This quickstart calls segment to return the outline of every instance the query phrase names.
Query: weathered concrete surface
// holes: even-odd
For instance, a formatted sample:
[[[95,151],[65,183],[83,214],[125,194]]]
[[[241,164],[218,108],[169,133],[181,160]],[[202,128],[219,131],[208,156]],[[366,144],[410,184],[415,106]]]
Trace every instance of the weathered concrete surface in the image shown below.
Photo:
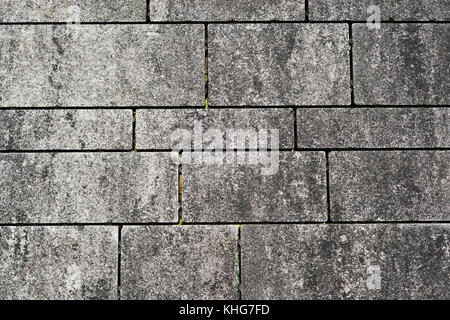
[[[372,10],[367,13],[368,8],[373,5],[380,7],[381,20],[386,21],[428,21],[432,20],[443,21],[450,21],[450,2],[447,0],[360,0],[356,1],[352,0],[309,0],[309,14],[310,20],[354,20],[365,21],[374,13]]]
[[[353,24],[353,51],[355,103],[365,105],[377,104],[384,105],[441,105],[450,104],[450,72],[448,66],[450,59],[450,38],[446,35],[450,34],[450,25],[446,24],[383,24],[380,30],[372,30],[367,28],[366,24]]]
[[[152,0],[150,3],[149,15],[151,21],[265,21],[276,20],[281,21],[304,20],[305,16],[304,4],[304,0]]]
[[[216,24],[208,26],[209,66],[209,102],[211,106],[243,106],[247,105],[262,106],[291,105],[350,105],[349,33],[347,24]]]
[[[450,299],[449,261],[450,233],[450,226],[445,224],[422,225],[418,224],[398,225],[377,225],[244,225],[241,230],[241,290],[243,299]]]
[[[232,226],[134,226],[123,228],[122,232],[121,299],[203,299],[238,299],[238,273],[237,226]]]
[[[416,108],[297,108],[297,143],[300,148],[417,148],[450,147],[450,108],[429,108],[420,107]]]
[[[275,161],[269,171],[278,167],[277,172],[273,175],[262,175],[261,168],[269,165],[249,163],[249,153],[238,152],[233,159],[233,164],[226,163],[222,164],[200,163],[183,164],[182,170],[183,204],[183,219],[188,222],[249,222],[298,221],[325,221],[327,216],[325,168],[325,154],[321,152],[279,152],[279,158],[275,156],[278,166]],[[244,161],[240,160],[240,155],[246,155]],[[186,157],[183,153],[183,162]]]
[[[241,133],[244,138],[253,134],[261,137],[258,146],[263,147],[262,140],[266,141],[267,148],[294,148],[294,118],[292,109],[283,109],[279,108],[269,109],[256,109],[163,109],[138,109],[136,116],[137,149],[171,149],[183,143],[182,136],[177,134],[177,130],[187,130],[186,135],[191,137],[191,143],[188,149],[212,149],[211,144],[215,141],[211,135],[218,136],[219,131],[223,133],[222,148],[237,146],[235,141],[231,141],[233,136]],[[271,136],[274,129],[279,131],[279,147],[272,141]],[[204,133],[203,141],[197,148],[194,141],[200,142]],[[196,123],[201,134],[196,134],[195,127]],[[263,133],[267,133],[267,139],[262,139]],[[232,131],[229,135],[226,131]]]
[[[64,25],[13,25],[2,27],[0,31],[0,49],[2,53],[0,57],[0,107],[95,106],[204,106],[204,25],[85,25],[68,27]]]
[[[53,227],[47,226],[7,227],[1,226],[0,231],[0,299],[18,299],[22,300],[37,299],[117,299],[118,249],[118,228],[113,226],[109,227],[97,226],[67,227],[63,226]]]
[[[361,152],[331,152],[329,157],[331,218],[334,221],[450,221],[450,152],[446,151],[381,151],[371,152],[363,151]]]
[[[170,159],[168,154],[156,153],[147,154],[124,152],[122,153],[16,153],[0,154],[0,223],[93,223],[116,222],[177,222],[178,204],[177,194],[178,186],[177,167]]]
[[[0,7],[0,22],[70,22],[75,21],[88,22],[135,21],[146,21],[146,0],[116,0],[112,1],[108,0],[84,1],[70,0],[59,0],[55,1],[41,0],[35,0],[31,1],[23,0],[2,0]]]
[[[6,110],[0,111],[0,150],[53,150],[72,149],[77,150],[110,149],[132,149],[132,133],[133,114],[131,110],[80,110],[68,109],[66,110]]]

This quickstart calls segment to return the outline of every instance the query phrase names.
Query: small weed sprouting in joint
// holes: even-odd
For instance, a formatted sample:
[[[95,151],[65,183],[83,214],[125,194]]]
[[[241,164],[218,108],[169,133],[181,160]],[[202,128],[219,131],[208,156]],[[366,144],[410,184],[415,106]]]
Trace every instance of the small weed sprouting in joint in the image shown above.
[[[205,109],[208,109],[208,98],[206,98],[205,101]]]
[[[179,175],[179,182],[178,180],[179,186],[179,202],[181,205],[182,201],[182,177],[183,176]]]

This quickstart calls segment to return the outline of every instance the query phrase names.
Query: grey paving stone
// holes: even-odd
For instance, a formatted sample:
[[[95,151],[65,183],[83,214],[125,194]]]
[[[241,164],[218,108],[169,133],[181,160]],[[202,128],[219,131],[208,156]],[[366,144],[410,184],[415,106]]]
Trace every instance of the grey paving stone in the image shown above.
[[[263,21],[276,20],[281,21],[304,20],[305,16],[304,4],[304,0],[205,0],[151,0],[149,14],[151,21]]]
[[[193,156],[190,164],[184,164],[186,155],[183,153],[182,179],[183,201],[183,219],[188,222],[236,222],[325,221],[327,217],[326,188],[325,179],[325,154],[321,152],[296,152],[264,153],[263,157],[271,157],[263,164],[264,158],[260,158],[261,162],[253,164],[249,155],[255,152],[238,152],[232,157],[226,156],[224,163],[213,164],[212,160],[200,162]],[[269,168],[266,173],[262,171],[260,167]]]
[[[297,133],[298,137],[297,144],[301,148],[409,148],[450,147],[450,108],[427,108],[419,107],[417,108],[302,108],[297,109]]]
[[[237,226],[217,226],[140,226],[124,227],[122,231],[121,280],[121,299],[150,299],[155,300],[178,299],[238,299],[238,273]]]
[[[172,149],[180,144],[184,145],[181,134],[183,129],[187,137],[191,136],[191,142],[188,148],[205,149],[212,149],[211,143],[215,140],[210,135],[218,136],[222,133],[222,148],[233,148],[237,145],[237,141],[231,139],[237,135],[243,138],[260,135],[262,140],[263,135],[267,134],[267,147],[274,148],[294,148],[294,123],[293,110],[277,108],[273,109],[261,109],[256,109],[168,109],[137,109],[136,139],[137,149]],[[278,147],[274,139],[272,144],[271,136],[276,133],[272,130],[278,130],[279,142]],[[200,144],[195,145],[194,140]],[[257,146],[263,146],[260,142]],[[195,127],[200,129],[194,131]]]
[[[50,150],[75,149],[79,150],[94,149],[131,149],[133,133],[133,114],[131,110],[78,110],[69,109],[65,110],[0,110],[0,150]]]
[[[450,25],[446,24],[383,24],[380,30],[371,30],[364,24],[353,24],[353,52],[355,103],[365,105],[377,104],[384,105],[445,105],[450,103],[450,72],[448,66],[450,59],[450,38],[446,35],[450,34]]]
[[[348,25],[344,24],[216,24],[208,26],[209,100],[210,106],[243,106],[247,105],[264,106],[289,105],[329,105],[333,104],[346,105],[350,104],[349,38]]]
[[[0,223],[92,223],[115,222],[178,222],[178,174],[177,167],[170,159],[168,154],[156,153],[147,154],[130,152],[120,153],[0,153]]]
[[[97,22],[126,21],[146,21],[146,0],[116,0],[112,1],[106,0],[87,1],[67,0],[47,1],[49,0],[35,0],[31,1],[23,0],[3,0],[0,5],[0,22],[68,22],[66,21]]]
[[[1,226],[0,231],[0,250],[1,254],[0,269],[0,299],[17,299],[24,300],[47,299],[117,299],[118,252],[118,228],[113,226],[109,227],[93,226],[74,227],[58,226],[46,226],[9,227]]]
[[[204,25],[115,25],[86,25],[76,26],[56,25],[13,25],[3,26],[0,31],[0,49],[2,53],[0,57],[0,107],[4,107],[101,106],[204,106]]]
[[[379,224],[375,225],[264,225],[258,226],[244,225],[241,230],[241,290],[243,299],[450,299],[449,263],[450,226],[446,224],[436,224],[430,225],[410,224],[404,225]]]
[[[363,151],[361,152],[330,152],[330,188],[331,220],[337,221],[450,221],[450,151]]]
[[[353,20],[366,21],[373,13],[372,9],[367,13],[368,8],[373,5],[380,7],[381,20],[385,21],[389,20],[394,21],[427,21],[431,20],[444,21],[450,20],[450,3],[446,0],[360,0],[356,1],[352,0],[309,0],[309,14],[310,20]]]

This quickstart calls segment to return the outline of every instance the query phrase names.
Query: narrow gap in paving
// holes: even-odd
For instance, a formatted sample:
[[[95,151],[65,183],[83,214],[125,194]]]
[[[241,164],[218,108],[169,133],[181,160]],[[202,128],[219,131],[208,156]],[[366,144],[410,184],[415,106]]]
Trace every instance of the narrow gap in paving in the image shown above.
[[[183,224],[182,215],[182,160],[182,151],[180,151],[179,156],[180,164],[179,162],[178,169],[178,200],[179,204],[178,215],[178,225],[182,225]]]
[[[150,21],[150,0],[146,0],[146,23],[149,23]]]
[[[241,284],[241,247],[240,243],[241,237],[241,227],[240,223],[237,227],[237,243],[238,259],[237,263],[238,273],[238,299],[241,300],[242,300]]]
[[[309,22],[309,3],[308,1],[310,0],[305,0],[305,22]]]
[[[354,85],[353,66],[353,41],[352,28],[352,24],[350,21],[349,26],[349,44],[350,46],[349,50],[350,66],[350,79],[351,99],[351,106],[355,106],[354,89]]]
[[[204,37],[205,41],[204,45],[205,47],[205,109],[208,109],[208,105],[209,87],[208,68],[208,23],[205,23],[204,25],[205,29],[205,33]]]
[[[207,24],[337,24],[350,23],[348,24],[357,23],[367,23],[367,20],[349,20],[343,19],[341,20],[326,20],[322,21],[296,20],[282,21],[284,20],[258,20],[236,21],[223,20],[223,21],[215,20],[217,21],[208,21]],[[167,24],[172,25],[206,24],[204,21],[191,21],[187,20],[185,21],[119,21],[89,22],[85,21],[78,24],[82,25],[139,25],[151,23],[157,25],[163,25]],[[448,24],[448,21],[433,21],[431,20],[427,21],[417,20],[399,21],[381,20],[380,23],[387,24],[403,24],[407,23],[414,24]],[[67,22],[61,21],[54,22],[0,22],[0,25],[67,25]]]
[[[298,146],[297,127],[297,115],[298,109],[296,108],[293,109],[294,123],[294,151],[296,151],[298,150]]]
[[[115,149],[83,149],[79,150],[69,149],[49,149],[41,150],[25,149],[17,150],[11,149],[9,150],[0,150],[0,153],[7,153],[5,154],[12,153],[105,153],[103,152],[127,153],[131,151],[128,149],[119,150]]]
[[[132,134],[133,134],[132,141],[132,151],[137,152],[136,143],[136,108],[133,108],[132,111],[133,111],[133,115]]]
[[[296,152],[297,151],[344,151],[349,152],[356,151],[354,152],[363,151],[449,151],[450,147],[434,147],[430,148],[420,147],[392,147],[390,148],[297,148]],[[174,150],[168,149],[141,149],[138,151],[150,153],[154,152],[158,153],[161,152],[170,152]],[[275,149],[269,148],[263,150],[270,152],[270,151],[291,152],[293,148],[277,148]],[[247,148],[243,149],[234,149],[229,151],[241,152],[259,151],[259,148]],[[188,149],[185,151],[200,152],[204,152],[217,151],[214,149],[205,148],[203,149]],[[70,152],[78,152],[80,151],[74,150]],[[88,150],[84,150],[85,153]],[[119,152],[123,152],[121,149]],[[224,149],[223,152],[227,152]],[[4,152],[10,152],[9,150]],[[47,151],[41,151],[44,152],[49,152]]]
[[[164,106],[100,106],[78,107],[2,107],[1,111],[25,111],[48,110],[105,110],[103,109],[112,110],[121,110],[133,108],[143,110],[156,110],[173,109],[174,105],[168,105]],[[292,104],[288,106],[284,105],[251,106],[247,105],[246,106],[232,105],[222,106],[218,105],[213,107],[216,109],[252,109],[271,109],[275,108],[282,109],[303,108],[318,109],[326,108],[345,109],[350,107],[347,105],[298,105]],[[434,105],[426,105],[422,106],[406,104],[398,105],[389,105],[371,104],[362,106],[366,109],[385,108],[397,109],[410,108],[432,109],[437,108],[450,108],[450,104]],[[181,110],[198,109],[200,106],[176,106],[176,110]]]
[[[377,151],[450,151],[450,147],[434,147],[430,148],[420,147],[415,148],[407,147],[395,148],[298,148],[294,151],[315,151],[319,152],[340,151],[350,152]],[[34,150],[30,149],[16,150],[12,149],[10,150],[0,150],[0,154],[25,153],[82,153],[127,153],[131,151],[128,149],[119,150],[115,149],[85,149],[81,150],[67,149],[52,149]],[[139,149],[139,153],[168,153],[174,151],[171,149]],[[277,149],[268,148],[264,150],[268,152],[274,151],[285,152],[292,152],[292,148],[275,148]],[[243,149],[233,149],[234,152],[242,152],[259,151],[259,148],[247,148]],[[217,150],[211,149],[204,149],[198,150],[190,149],[185,151],[211,152]],[[138,150],[134,150],[134,144],[133,142],[133,152]]]
[[[326,188],[327,206],[327,220],[326,222],[327,224],[332,222],[331,219],[330,197],[330,187],[329,168],[329,151],[327,151],[325,152],[326,160]]]
[[[183,222],[183,225],[198,225],[202,226],[211,225],[237,225],[235,224],[244,225],[315,225],[322,224],[325,222],[323,221],[259,221],[252,222],[246,221],[229,221],[207,222]],[[406,220],[402,221],[396,220],[370,221],[369,220],[363,221],[351,221],[344,220],[340,221],[331,221],[330,224],[358,224],[373,225],[396,224],[408,225],[411,224],[450,224],[450,221],[446,220]],[[0,223],[0,227],[33,227],[37,226],[41,227],[45,226],[60,227],[91,226],[93,227],[118,226],[118,223]],[[172,226],[176,223],[170,222],[133,222],[127,223],[121,222],[120,226]]]
[[[117,283],[117,296],[118,300],[121,300],[121,237],[122,225],[119,225],[118,228],[118,256]]]

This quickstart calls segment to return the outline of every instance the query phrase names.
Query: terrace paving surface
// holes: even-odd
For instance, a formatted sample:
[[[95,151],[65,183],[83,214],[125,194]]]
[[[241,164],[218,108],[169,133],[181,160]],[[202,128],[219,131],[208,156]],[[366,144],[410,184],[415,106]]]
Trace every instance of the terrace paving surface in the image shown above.
[[[185,0],[7,1],[0,3],[0,299],[446,299],[450,299],[450,2],[445,0]]]

